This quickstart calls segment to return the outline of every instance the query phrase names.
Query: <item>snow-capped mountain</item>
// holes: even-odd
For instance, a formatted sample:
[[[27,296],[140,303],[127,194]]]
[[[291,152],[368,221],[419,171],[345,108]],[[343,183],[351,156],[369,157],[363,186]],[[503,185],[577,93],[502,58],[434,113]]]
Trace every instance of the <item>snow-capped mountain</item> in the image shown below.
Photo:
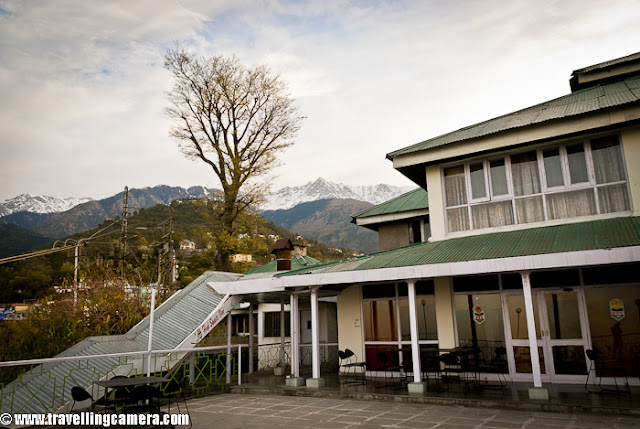
[[[319,178],[313,182],[310,182],[302,186],[294,187],[285,187],[269,195],[267,202],[260,207],[263,211],[274,210],[282,210],[289,209],[301,203],[326,199],[352,199],[369,202],[376,205],[396,197],[414,189],[415,187],[406,187],[381,184],[366,186],[352,186],[328,181],[322,178]]]
[[[0,203],[0,217],[8,215],[16,212],[27,211],[34,213],[54,213],[66,211],[78,205],[92,200],[92,198],[85,197],[81,198],[67,197],[69,198],[62,198],[47,196],[33,196],[29,194],[23,194],[12,198],[8,199]]]

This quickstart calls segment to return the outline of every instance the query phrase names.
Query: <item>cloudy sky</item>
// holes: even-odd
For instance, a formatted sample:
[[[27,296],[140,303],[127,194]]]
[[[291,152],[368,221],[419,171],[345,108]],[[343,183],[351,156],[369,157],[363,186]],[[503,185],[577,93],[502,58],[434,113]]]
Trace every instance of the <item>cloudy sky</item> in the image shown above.
[[[217,180],[204,164],[185,159],[168,135],[166,91],[172,87],[171,78],[163,66],[163,54],[178,41],[197,55],[236,54],[246,65],[265,64],[283,76],[305,119],[295,145],[282,155],[283,166],[274,172],[274,188],[304,184],[319,177],[353,185],[384,183],[411,185],[385,158],[386,153],[447,132],[567,94],[571,70],[640,51],[640,8],[635,0],[528,1],[517,0],[457,1],[425,0],[372,1],[114,0],[0,0],[0,201],[23,193],[104,198],[129,187],[155,186],[159,184],[219,186]]]

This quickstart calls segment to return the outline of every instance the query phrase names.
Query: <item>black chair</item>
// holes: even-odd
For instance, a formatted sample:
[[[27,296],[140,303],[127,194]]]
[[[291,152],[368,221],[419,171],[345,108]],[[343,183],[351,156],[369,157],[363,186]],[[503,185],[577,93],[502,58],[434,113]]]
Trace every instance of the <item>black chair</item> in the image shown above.
[[[494,350],[494,354],[489,362],[484,361],[486,360],[481,356],[478,367],[478,372],[483,373],[496,374],[498,379],[498,385],[493,385],[485,383],[480,386],[485,387],[493,387],[502,388],[506,387],[507,383],[505,372],[507,369],[506,348],[502,347],[498,347]]]
[[[163,395],[157,387],[148,385],[142,385],[136,387],[130,392],[129,397],[123,408],[123,413],[136,414],[158,412],[160,408],[159,400]]]
[[[461,384],[466,388],[470,382],[475,379],[470,378],[470,374],[474,374],[473,371],[474,369],[470,367],[468,363],[460,353],[453,352],[442,354],[439,359],[442,364],[442,378],[449,389],[451,387],[453,382],[456,381]]]
[[[339,359],[339,375],[341,376],[341,380],[346,384],[366,384],[366,380],[365,376],[366,372],[366,362],[361,362],[357,360],[357,357],[353,351],[349,349],[345,349],[345,351],[338,351]]]
[[[100,400],[95,401],[90,393],[80,386],[73,386],[71,389],[71,395],[74,401],[72,405],[71,412],[75,407],[76,402],[82,402],[88,400],[92,401],[91,402],[90,410],[95,412],[96,406],[103,407],[103,410],[109,406],[108,402],[103,398],[98,399]],[[86,409],[76,410],[79,411],[83,411]]]
[[[610,391],[621,392],[620,388],[618,384],[618,377],[624,378],[625,382],[623,392],[630,393],[630,388],[625,369],[619,366],[614,366],[608,365],[602,357],[600,351],[594,347],[595,348],[586,350],[586,354],[590,362],[587,379],[585,383],[585,390],[589,391],[588,383],[592,373],[595,371],[594,376],[594,382],[596,377],[599,377],[598,388],[601,391]],[[602,388],[602,378],[608,374],[612,377],[613,377],[615,385],[615,390],[611,389]]]
[[[430,350],[421,352],[421,363],[422,379],[426,381],[427,385],[427,389],[429,389],[429,384],[431,379],[435,380],[435,391],[440,391],[444,390],[441,385],[442,375],[442,367],[438,350]]]
[[[404,381],[407,381],[407,376],[402,365],[398,365],[394,364],[389,351],[379,351],[376,355],[377,360],[380,364],[374,383],[374,388],[393,386]],[[383,376],[379,376],[380,372],[382,372]],[[382,384],[380,381],[382,378]]]
[[[171,414],[171,400],[176,398],[180,395],[184,404],[186,410],[186,414],[190,415],[188,407],[185,393],[189,385],[189,376],[184,376],[178,383],[173,380],[168,384],[167,388],[163,394],[161,398],[168,399],[168,413]],[[179,402],[175,401],[176,405],[179,414],[183,414],[180,408]],[[193,427],[192,426],[192,422],[190,417],[189,420],[189,428]]]

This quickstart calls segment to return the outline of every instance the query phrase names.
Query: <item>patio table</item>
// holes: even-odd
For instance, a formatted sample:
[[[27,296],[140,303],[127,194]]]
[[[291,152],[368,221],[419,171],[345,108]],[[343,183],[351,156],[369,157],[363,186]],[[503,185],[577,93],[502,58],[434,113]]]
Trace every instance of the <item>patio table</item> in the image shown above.
[[[106,388],[105,398],[108,398],[109,394],[109,389],[113,389],[143,385],[147,385],[159,383],[165,383],[170,381],[171,379],[154,376],[147,376],[143,377],[135,377],[123,378],[119,377],[108,380],[101,380],[94,383]],[[126,406],[130,400],[129,396],[110,400],[115,410],[118,405]]]

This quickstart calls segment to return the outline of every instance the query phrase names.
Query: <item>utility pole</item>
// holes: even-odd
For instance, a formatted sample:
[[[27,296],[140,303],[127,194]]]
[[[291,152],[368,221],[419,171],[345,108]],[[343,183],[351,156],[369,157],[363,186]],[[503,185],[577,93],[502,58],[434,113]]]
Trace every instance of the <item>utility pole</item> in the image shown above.
[[[165,283],[171,283],[173,280],[173,275],[175,262],[175,258],[173,256],[173,218],[172,216],[161,224],[162,232],[162,242],[160,245],[158,255],[158,286],[159,286]]]
[[[123,279],[125,276],[125,263],[126,250],[127,228],[128,204],[128,186],[125,186],[123,196],[123,205],[121,225],[121,231],[122,233],[120,241],[120,275]]]

